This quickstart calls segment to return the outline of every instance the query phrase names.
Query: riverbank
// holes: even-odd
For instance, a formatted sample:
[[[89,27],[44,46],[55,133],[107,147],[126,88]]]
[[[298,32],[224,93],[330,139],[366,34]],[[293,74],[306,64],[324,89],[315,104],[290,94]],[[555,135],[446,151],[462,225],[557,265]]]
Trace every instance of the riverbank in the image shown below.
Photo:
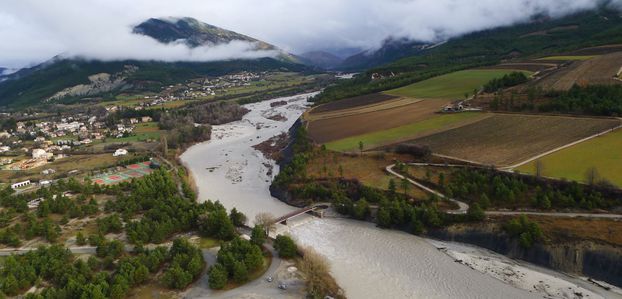
[[[498,298],[500,293],[506,298],[541,298],[541,295],[517,288],[488,275],[456,262],[451,257],[435,248],[425,239],[404,232],[381,229],[370,223],[345,219],[325,218],[321,219],[307,216],[290,220],[285,228],[301,245],[313,248],[328,259],[331,267],[331,273],[350,298]],[[296,209],[273,197],[268,190],[274,176],[280,170],[277,164],[252,147],[289,130],[306,108],[308,94],[252,104],[247,106],[251,111],[242,121],[220,126],[214,126],[215,134],[211,141],[192,146],[181,158],[194,178],[198,188],[199,200],[219,200],[228,208],[235,207],[252,219],[259,213],[268,212],[278,216],[286,214]],[[271,107],[271,102],[287,100],[287,105]],[[272,117],[276,112],[288,119],[284,122]],[[269,175],[265,162],[273,166],[273,173]]]

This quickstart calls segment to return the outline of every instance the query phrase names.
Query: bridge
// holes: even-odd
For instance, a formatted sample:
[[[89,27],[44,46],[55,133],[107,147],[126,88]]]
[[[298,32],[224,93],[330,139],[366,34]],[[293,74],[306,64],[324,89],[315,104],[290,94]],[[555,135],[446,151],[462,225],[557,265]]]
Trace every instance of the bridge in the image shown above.
[[[324,209],[328,208],[329,204],[317,204],[315,205],[314,205],[297,210],[291,212],[275,219],[273,223],[275,224],[277,223],[286,225],[288,220],[304,214],[311,213],[312,213],[317,210]],[[324,217],[322,212],[317,213],[316,211],[315,215],[320,217],[320,218]]]

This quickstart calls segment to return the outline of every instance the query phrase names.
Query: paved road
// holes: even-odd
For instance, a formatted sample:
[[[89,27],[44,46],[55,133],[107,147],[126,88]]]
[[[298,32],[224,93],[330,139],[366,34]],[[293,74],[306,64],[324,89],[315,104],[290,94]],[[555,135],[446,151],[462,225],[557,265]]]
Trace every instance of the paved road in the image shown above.
[[[589,213],[575,213],[571,212],[567,213],[559,212],[545,212],[523,211],[486,211],[485,215],[529,215],[555,217],[565,217],[574,218],[581,217],[599,219],[622,219],[622,214]],[[443,194],[437,191],[427,187],[407,177],[407,179],[410,183],[428,192],[436,195],[441,198],[449,200],[458,204],[460,209],[447,211],[447,213],[454,214],[464,214],[468,211],[469,205],[463,202],[453,199],[447,197]],[[411,163],[408,165],[421,166],[455,167],[461,167],[461,165],[442,164],[422,163]],[[393,170],[395,163],[386,167],[386,171],[395,176],[401,179],[405,177],[401,175]]]

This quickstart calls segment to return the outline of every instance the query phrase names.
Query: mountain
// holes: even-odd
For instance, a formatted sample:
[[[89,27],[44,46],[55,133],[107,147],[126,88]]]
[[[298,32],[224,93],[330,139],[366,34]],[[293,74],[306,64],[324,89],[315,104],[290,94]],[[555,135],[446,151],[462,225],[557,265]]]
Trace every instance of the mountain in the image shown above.
[[[280,70],[297,72],[310,70],[294,56],[270,44],[238,33],[200,22],[192,18],[166,19],[151,18],[134,27],[133,33],[148,36],[162,43],[182,43],[191,48],[202,46],[210,46],[237,41],[253,42],[258,50],[271,50],[280,53],[275,57],[204,62],[170,62],[127,60],[121,61],[103,61],[56,57],[37,66],[26,68],[14,73],[0,78],[0,106],[20,107],[69,98],[94,97],[109,96],[122,91],[159,91],[162,86],[178,83],[197,77],[208,76],[218,76],[243,71],[258,71]]]
[[[475,32],[450,39],[446,42],[433,45],[423,46],[413,42],[414,47],[410,47],[406,41],[388,48],[400,48],[399,44],[411,51],[409,56],[368,69],[365,73],[352,80],[345,80],[327,88],[315,98],[315,102],[327,102],[386,90],[403,86],[432,77],[458,70],[540,57],[547,55],[557,55],[583,48],[613,44],[622,44],[622,13],[618,10],[603,7],[594,10],[582,12],[560,18],[534,17],[530,22]],[[379,55],[375,51],[369,56],[391,57],[391,52],[382,48]],[[385,80],[372,80],[372,74],[377,74]],[[351,57],[342,63],[345,67],[355,59]],[[369,58],[365,61],[374,61]]]
[[[20,69],[8,68],[4,67],[0,67],[0,82],[6,80],[9,75],[14,73],[18,71]]]
[[[277,58],[289,62],[300,63],[297,57],[286,52],[271,44],[248,36],[199,21],[193,18],[185,17],[183,18],[151,18],[139,24],[133,28],[133,33],[148,36],[164,44],[177,43],[182,43],[191,48],[203,46],[211,46],[230,43],[236,41],[255,43],[255,50],[278,51]]]
[[[309,51],[311,52],[306,52],[298,55],[299,59],[305,64],[310,65],[317,66],[321,68],[330,70],[340,65],[343,59],[337,56],[325,51]]]
[[[388,63],[406,57],[418,54],[422,51],[434,46],[433,44],[424,43],[410,40],[405,38],[388,38],[383,43],[380,48],[376,49],[366,50],[346,58],[338,67],[341,70],[363,70]]]
[[[192,48],[203,46],[211,46],[221,44],[225,44],[234,41],[241,41],[257,43],[257,49],[268,50],[276,50],[277,47],[251,37],[201,22],[193,18],[151,18],[141,23],[133,28],[133,33],[148,36],[157,40],[162,43],[166,44],[178,42],[182,42]]]

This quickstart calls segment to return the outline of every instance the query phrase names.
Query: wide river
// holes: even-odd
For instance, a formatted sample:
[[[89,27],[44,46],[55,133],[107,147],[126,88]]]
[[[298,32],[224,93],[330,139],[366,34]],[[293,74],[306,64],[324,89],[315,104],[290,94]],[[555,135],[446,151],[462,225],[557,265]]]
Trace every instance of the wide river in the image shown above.
[[[488,275],[456,262],[451,257],[437,249],[426,239],[396,231],[378,229],[371,223],[335,218],[307,219],[290,224],[289,232],[302,245],[312,247],[330,261],[332,273],[349,298],[541,298],[543,294],[533,293],[514,287]],[[273,161],[267,159],[252,146],[267,140],[289,129],[306,108],[307,100],[313,93],[245,105],[250,111],[241,121],[213,127],[212,140],[191,147],[180,157],[190,170],[196,182],[200,200],[218,200],[229,209],[235,207],[246,215],[252,221],[257,213],[267,212],[279,216],[294,210],[294,208],[272,197],[267,189],[278,168]],[[286,100],[288,104],[271,108],[271,102]],[[286,119],[272,117],[282,115]]]

